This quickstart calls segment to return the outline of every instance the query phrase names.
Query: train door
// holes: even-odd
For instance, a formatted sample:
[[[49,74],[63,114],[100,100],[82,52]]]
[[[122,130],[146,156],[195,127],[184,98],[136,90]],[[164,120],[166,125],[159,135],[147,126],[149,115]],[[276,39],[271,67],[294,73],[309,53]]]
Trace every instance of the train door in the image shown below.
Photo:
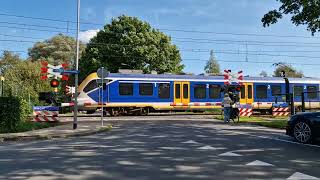
[[[241,87],[240,96],[240,104],[253,104],[253,83],[243,83],[243,86]]]
[[[182,103],[184,105],[188,105],[188,104],[190,101],[190,82],[174,82],[174,103]]]

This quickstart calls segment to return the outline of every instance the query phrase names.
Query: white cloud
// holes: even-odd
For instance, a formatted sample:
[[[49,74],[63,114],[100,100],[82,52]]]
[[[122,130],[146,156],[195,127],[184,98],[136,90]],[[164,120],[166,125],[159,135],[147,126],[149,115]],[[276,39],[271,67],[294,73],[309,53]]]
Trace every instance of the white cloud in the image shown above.
[[[97,32],[101,31],[98,29],[90,29],[92,30],[83,31],[79,33],[79,37],[80,41],[82,41],[84,43],[88,43],[92,37],[93,38],[95,35],[96,37]]]

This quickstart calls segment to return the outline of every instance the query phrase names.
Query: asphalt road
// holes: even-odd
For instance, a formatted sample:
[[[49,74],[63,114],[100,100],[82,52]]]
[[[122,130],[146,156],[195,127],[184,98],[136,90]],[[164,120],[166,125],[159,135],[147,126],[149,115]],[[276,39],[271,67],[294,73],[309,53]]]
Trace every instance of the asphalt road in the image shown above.
[[[280,131],[267,131],[269,129],[244,127],[223,124],[218,122],[186,121],[177,120],[165,121],[171,118],[167,117],[160,121],[116,121],[112,131],[96,135],[75,138],[28,142],[1,143],[0,148],[0,179],[115,179],[119,180],[132,179],[144,180],[151,179],[179,179],[183,180],[192,179],[287,179],[320,178],[320,147],[297,144],[291,142],[290,138],[282,135]]]

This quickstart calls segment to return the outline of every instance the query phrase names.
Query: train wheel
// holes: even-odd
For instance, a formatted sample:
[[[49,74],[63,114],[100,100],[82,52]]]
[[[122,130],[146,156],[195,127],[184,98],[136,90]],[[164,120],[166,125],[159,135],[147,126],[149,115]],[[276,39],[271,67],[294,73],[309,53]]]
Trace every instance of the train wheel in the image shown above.
[[[146,108],[142,108],[140,112],[141,115],[144,116],[148,115],[149,110]]]
[[[119,116],[120,115],[119,111],[114,109],[115,108],[112,108],[109,110],[108,111],[110,115],[110,116],[114,117],[115,116]]]

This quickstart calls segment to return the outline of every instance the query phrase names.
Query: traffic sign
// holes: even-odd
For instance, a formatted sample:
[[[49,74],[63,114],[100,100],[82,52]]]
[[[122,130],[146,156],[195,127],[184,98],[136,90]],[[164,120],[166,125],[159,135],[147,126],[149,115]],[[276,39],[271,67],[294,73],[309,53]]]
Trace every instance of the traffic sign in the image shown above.
[[[104,78],[108,76],[109,72],[103,67],[102,67],[98,69],[97,72],[97,76],[100,78]]]
[[[108,80],[106,79],[96,79],[97,84],[103,84],[108,82]]]
[[[79,71],[75,70],[66,70],[62,68],[58,68],[60,69],[53,69],[53,72],[63,74],[79,74]]]

